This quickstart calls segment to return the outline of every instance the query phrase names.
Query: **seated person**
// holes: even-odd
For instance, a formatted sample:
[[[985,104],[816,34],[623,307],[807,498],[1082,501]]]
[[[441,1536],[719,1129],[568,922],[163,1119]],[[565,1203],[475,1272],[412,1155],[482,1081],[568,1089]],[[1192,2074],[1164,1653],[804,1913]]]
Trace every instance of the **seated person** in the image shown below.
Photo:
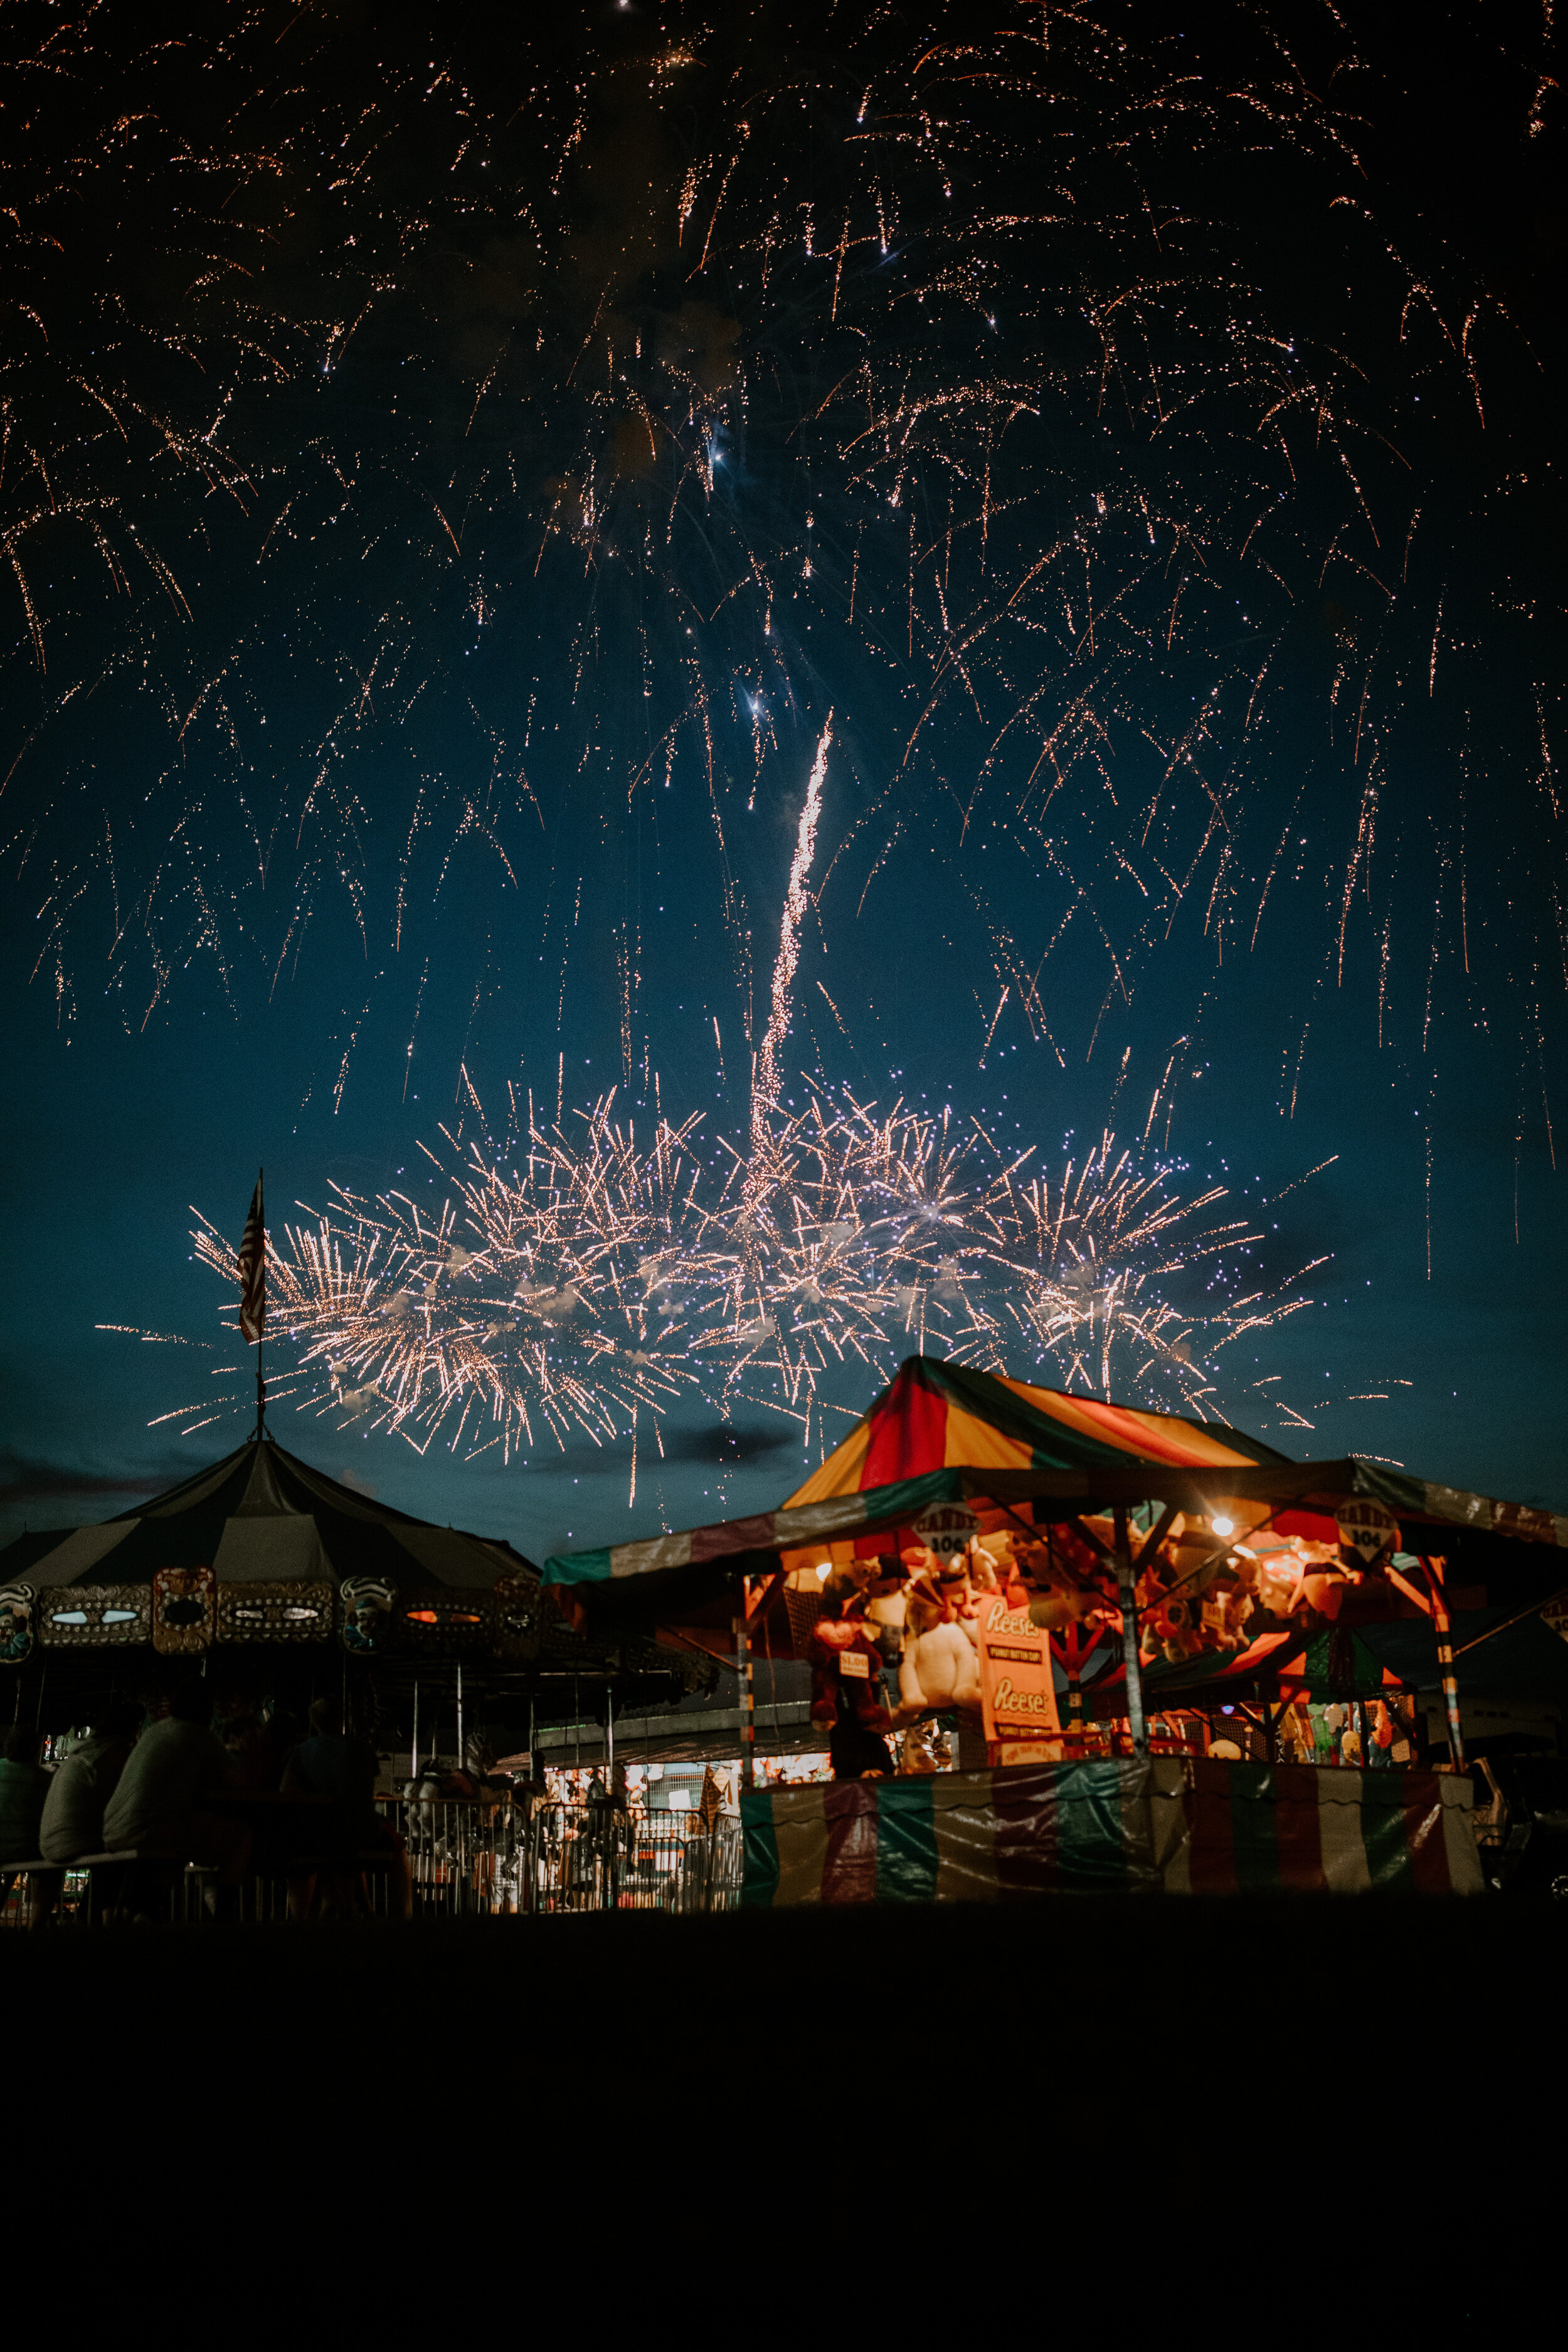
[[[136,1701],[121,1701],[100,1713],[88,1738],[58,1766],[52,1776],[43,1810],[39,1850],[45,1860],[62,1864],[104,1849],[104,1809],[130,1757],[144,1712]]]
[[[137,1742],[104,1809],[105,1849],[149,1848],[161,1855],[216,1867],[221,1887],[237,1889],[245,1876],[251,1854],[251,1832],[242,1822],[203,1808],[208,1797],[238,1782],[234,1760],[209,1727],[210,1699],[203,1683],[194,1679],[175,1692],[168,1718],[151,1724]]]
[[[370,1816],[377,1772],[377,1753],[368,1742],[344,1731],[340,1704],[330,1696],[315,1698],[309,1708],[309,1735],[291,1750],[284,1769],[281,1785],[284,1792],[331,1797],[346,1815]]]
[[[242,1789],[257,1795],[275,1792],[297,1737],[297,1720],[282,1708],[243,1699],[216,1728],[238,1769]]]
[[[8,1730],[0,1743],[0,1900],[8,1892],[14,1872],[10,1865],[39,1857],[39,1827],[50,1778],[36,1761],[39,1739],[37,1731],[16,1724]]]
[[[333,1853],[385,1847],[390,1852],[392,1879],[398,1907],[405,1917],[412,1913],[412,1884],[403,1836],[374,1811],[374,1795],[378,1768],[377,1752],[369,1742],[345,1731],[338,1701],[325,1696],[313,1701],[309,1711],[310,1735],[290,1752],[282,1778],[283,1793],[331,1798],[335,1804],[328,1840],[310,1839]],[[317,1902],[316,1873],[290,1879],[289,1913],[295,1918],[307,1917]],[[328,1911],[356,1908],[357,1892],[342,1873],[331,1874],[321,1906]]]

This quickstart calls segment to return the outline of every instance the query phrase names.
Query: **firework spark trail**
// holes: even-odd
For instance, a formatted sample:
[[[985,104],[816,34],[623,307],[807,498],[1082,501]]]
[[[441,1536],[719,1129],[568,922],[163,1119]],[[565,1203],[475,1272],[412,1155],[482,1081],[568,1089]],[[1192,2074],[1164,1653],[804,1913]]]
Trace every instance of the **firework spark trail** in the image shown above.
[[[799,959],[800,929],[811,900],[806,883],[814,859],[834,717],[830,709],[816,747],[800,817],[781,919],[780,941],[773,976],[770,1017],[757,1057],[751,1119],[752,1170],[748,1177],[748,1188],[762,1181],[758,1172],[765,1164],[768,1139],[777,1115],[783,1083],[780,1057],[792,1024],[794,982]]]
[[[760,1164],[702,1159],[697,1120],[658,1126],[647,1146],[615,1118],[613,1095],[584,1115],[582,1139],[531,1131],[517,1156],[453,1145],[434,1213],[405,1193],[366,1200],[341,1190],[326,1213],[288,1228],[271,1260],[272,1329],[294,1350],[300,1406],[401,1433],[422,1450],[438,1433],[467,1458],[499,1444],[506,1456],[579,1432],[605,1445],[688,1400],[784,1411],[810,1436],[914,1347],[989,1369],[1032,1367],[1059,1385],[1201,1409],[1215,1396],[1215,1358],[1240,1335],[1270,1327],[1305,1304],[1297,1278],[1263,1294],[1243,1289],[1243,1267],[1261,1234],[1220,1210],[1222,1188],[1184,1196],[1164,1167],[1142,1165],[1108,1133],[1055,1182],[1026,1171],[1031,1148],[1002,1155],[983,1131],[894,1106],[885,1113],[846,1094],[776,1121],[763,1134]],[[195,1234],[200,1260],[231,1282],[233,1250],[205,1222]],[[1228,1258],[1221,1286],[1196,1308],[1173,1286]]]
[[[44,971],[66,1008],[99,899],[115,987],[137,1020],[196,961],[283,977],[335,895],[364,934],[407,941],[456,869],[508,893],[545,828],[549,887],[565,897],[588,840],[674,779],[745,986],[746,909],[735,881],[734,838],[831,702],[889,781],[858,821],[856,888],[936,840],[959,777],[969,856],[984,821],[1051,885],[1044,936],[1081,906],[1123,997],[1148,974],[1189,895],[1222,951],[1281,843],[1280,751],[1297,744],[1346,887],[1328,896],[1378,937],[1422,897],[1390,855],[1423,838],[1431,711],[1455,739],[1500,659],[1537,684],[1516,706],[1554,708],[1561,680],[1549,584],[1523,576],[1514,517],[1556,478],[1506,435],[1472,433],[1478,365],[1508,369],[1504,308],[1396,188],[1375,185],[1333,90],[1365,63],[1344,29],[1342,71],[1304,71],[1288,22],[1238,12],[1215,53],[1205,30],[1066,5],[1028,24],[936,6],[844,27],[842,56],[781,36],[782,71],[758,60],[745,13],[686,11],[680,40],[649,22],[555,33],[302,11],[280,49],[268,20],[194,0],[171,46],[122,0],[68,23],[11,12],[6,54],[35,96],[4,161],[1,362],[8,440],[0,518],[17,625],[0,683],[14,742],[4,850],[34,897]],[[1552,925],[1517,877],[1561,872],[1561,824],[1499,789],[1473,887],[1509,902],[1494,938]],[[592,680],[640,677],[647,727],[616,730]],[[1327,239],[1293,275],[1273,226],[1286,205]],[[1012,974],[1005,912],[987,908],[975,944]],[[1542,87],[1522,31],[1499,34],[1521,89]],[[1417,701],[1423,719],[1414,789],[1398,756]],[[376,836],[404,847],[383,904]],[[1502,974],[1516,1028],[1534,1034],[1520,982]],[[1493,768],[1526,756],[1500,718]],[[531,777],[555,683],[548,774]],[[751,773],[724,777],[731,719]]]

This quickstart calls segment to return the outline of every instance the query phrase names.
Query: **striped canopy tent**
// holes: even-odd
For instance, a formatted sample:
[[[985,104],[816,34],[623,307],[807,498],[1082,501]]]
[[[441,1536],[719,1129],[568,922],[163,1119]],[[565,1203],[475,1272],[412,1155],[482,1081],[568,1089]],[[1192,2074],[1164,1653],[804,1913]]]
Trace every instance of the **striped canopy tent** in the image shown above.
[[[808,1572],[819,1564],[907,1545],[921,1515],[941,1504],[964,1502],[978,1512],[983,1527],[1060,1519],[1109,1500],[1165,1499],[1165,1487],[1193,1509],[1208,1510],[1260,1465],[1294,1468],[1274,1450],[1222,1424],[1206,1424],[1041,1388],[924,1355],[907,1360],[892,1382],[811,1477],[774,1512],[598,1551],[555,1555],[546,1563],[545,1579],[577,1620],[693,1626],[721,1621],[736,1575]]]
[[[1226,1471],[1285,1463],[1287,1457],[1223,1424],[1202,1423],[1050,1390],[924,1356],[910,1359],[840,1445],[789,1499],[785,1509],[801,1509],[832,1498],[883,1495],[901,1483],[954,1470],[967,1475],[965,1499],[1003,1520],[1003,1505],[1057,1497],[1072,1511],[1094,1500],[1129,1499],[1123,1489],[1130,1475],[1140,1502],[1150,1496],[1149,1472],[1202,1472],[1223,1486]],[[838,1557],[876,1552],[887,1544],[885,1519],[879,1528],[837,1539],[829,1548]]]
[[[575,1622],[637,1627],[718,1624],[729,1612],[736,1580],[901,1546],[917,1520],[936,1505],[966,1502],[988,1526],[1056,1523],[1118,1502],[1230,1516],[1248,1526],[1270,1517],[1277,1528],[1334,1541],[1336,1508],[1354,1495],[1375,1496],[1400,1519],[1568,1548],[1568,1517],[1423,1480],[1357,1455],[1329,1463],[1297,1463],[1231,1427],[1146,1412],[919,1356],[906,1360],[893,1381],[811,1477],[773,1511],[615,1546],[552,1556],[543,1574]]]
[[[292,1582],[376,1576],[398,1586],[413,1584],[489,1590],[502,1572],[537,1572],[509,1544],[432,1525],[337,1482],[265,1437],[254,1440],[159,1496],[94,1526],[25,1534],[0,1551],[0,1582],[24,1580],[40,1592],[58,1586],[145,1583],[162,1568],[211,1567],[218,1581]]]

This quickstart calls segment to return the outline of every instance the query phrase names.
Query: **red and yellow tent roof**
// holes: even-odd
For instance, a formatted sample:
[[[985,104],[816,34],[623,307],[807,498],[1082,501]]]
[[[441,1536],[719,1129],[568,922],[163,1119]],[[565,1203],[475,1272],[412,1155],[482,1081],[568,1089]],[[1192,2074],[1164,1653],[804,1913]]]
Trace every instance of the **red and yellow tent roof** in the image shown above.
[[[819,1469],[787,1500],[786,1510],[952,1468],[1016,1472],[1126,1468],[1133,1462],[1203,1470],[1281,1462],[1287,1457],[1223,1425],[1205,1424],[1039,1387],[925,1356],[907,1360],[893,1381]]]
[[[1153,1493],[1173,1477],[1228,1485],[1287,1460],[1237,1432],[1031,1386],[927,1357],[913,1357],[811,1479],[775,1511],[606,1549],[557,1555],[546,1564],[545,1580],[558,1590],[658,1577],[663,1616],[716,1593],[726,1576],[814,1562],[896,1542],[929,1507],[952,1502],[1017,1504],[1058,1492],[1070,1510],[1100,1492]]]
[[[1375,1495],[1400,1518],[1461,1526],[1532,1543],[1568,1549],[1568,1518],[1429,1482],[1362,1457],[1303,1465],[1227,1426],[1151,1412],[920,1356],[912,1357],[819,1469],[776,1509],[607,1548],[557,1554],[545,1563],[544,1579],[579,1618],[595,1586],[623,1622],[679,1622],[691,1610],[716,1605],[738,1577],[895,1547],[928,1508],[961,1501],[1000,1520],[1029,1510],[1037,1525],[1111,1502],[1169,1504],[1204,1513],[1224,1508],[1253,1524],[1272,1511],[1303,1513],[1302,1532],[1318,1532],[1310,1515],[1326,1514],[1321,1532],[1331,1538],[1336,1504],[1353,1494]]]

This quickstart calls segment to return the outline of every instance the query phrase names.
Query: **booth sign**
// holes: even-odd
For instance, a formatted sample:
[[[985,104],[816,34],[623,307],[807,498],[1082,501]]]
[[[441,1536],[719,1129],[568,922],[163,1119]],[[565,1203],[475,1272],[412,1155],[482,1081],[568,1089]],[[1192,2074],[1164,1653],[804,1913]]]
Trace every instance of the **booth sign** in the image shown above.
[[[1031,1624],[1027,1608],[1010,1609],[1005,1594],[982,1594],[976,1612],[977,1643],[981,1678],[984,1731],[988,1743],[1045,1738],[1060,1729],[1047,1631]]]
[[[979,1515],[963,1504],[946,1504],[931,1507],[914,1522],[913,1532],[917,1540],[941,1559],[964,1553],[980,1530]]]
[[[1370,1496],[1352,1496],[1341,1506],[1336,1514],[1340,1544],[1344,1550],[1356,1552],[1368,1566],[1398,1547],[1401,1530],[1387,1507]]]

